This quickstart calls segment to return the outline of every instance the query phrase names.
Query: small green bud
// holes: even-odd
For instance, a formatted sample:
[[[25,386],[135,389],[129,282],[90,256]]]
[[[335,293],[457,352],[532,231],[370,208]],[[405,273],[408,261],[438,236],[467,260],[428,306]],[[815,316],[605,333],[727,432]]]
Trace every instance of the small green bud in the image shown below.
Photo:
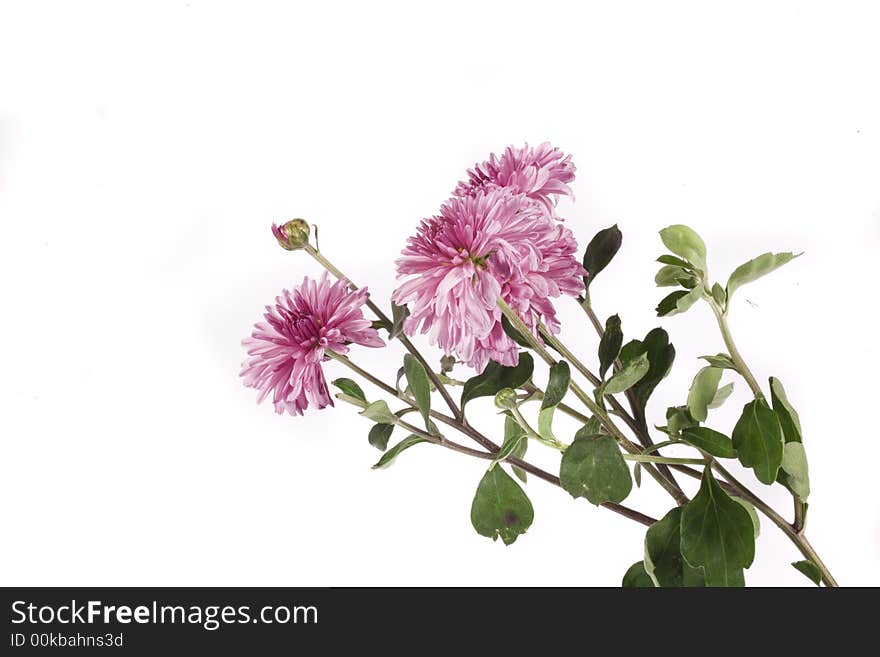
[[[450,355],[445,355],[440,359],[441,373],[445,374],[452,371],[456,361],[455,357]]]
[[[516,407],[517,401],[517,394],[512,388],[504,388],[495,395],[494,402],[497,407],[501,409],[509,410]]]
[[[287,250],[296,250],[301,249],[308,245],[310,233],[310,228],[308,222],[303,219],[297,218],[287,222],[280,227],[275,224],[272,225],[272,231],[277,240],[282,247]]]

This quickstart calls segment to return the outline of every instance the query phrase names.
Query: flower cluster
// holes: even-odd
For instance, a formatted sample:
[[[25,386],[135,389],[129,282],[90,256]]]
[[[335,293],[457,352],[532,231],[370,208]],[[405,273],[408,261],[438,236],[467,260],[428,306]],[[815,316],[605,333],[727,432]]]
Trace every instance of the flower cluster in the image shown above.
[[[256,323],[251,337],[242,342],[249,356],[240,373],[246,386],[259,390],[258,403],[272,394],[276,412],[300,416],[309,404],[322,408],[333,404],[320,363],[327,359],[326,349],[342,354],[349,352],[348,343],[354,343],[370,347],[382,347],[384,343],[360,309],[367,297],[367,289],[351,291],[346,280],[339,280],[331,284],[326,272],[318,282],[305,277],[303,284],[292,291],[285,290],[275,299],[275,305],[266,307],[265,322]]]
[[[439,215],[422,221],[416,235],[410,238],[397,264],[398,278],[404,280],[394,294],[395,303],[408,306],[410,313],[403,328],[408,334],[427,333],[431,342],[481,372],[490,359],[504,365],[516,365],[518,358],[517,345],[504,333],[498,299],[508,303],[537,337],[539,320],[554,334],[560,326],[551,300],[564,294],[575,296],[583,291],[583,268],[576,258],[577,244],[572,232],[559,223],[554,209],[558,196],[572,193],[568,186],[575,174],[570,158],[546,143],[536,148],[507,149],[500,158],[494,155],[468,172],[469,180],[460,182],[452,198],[443,205]]]

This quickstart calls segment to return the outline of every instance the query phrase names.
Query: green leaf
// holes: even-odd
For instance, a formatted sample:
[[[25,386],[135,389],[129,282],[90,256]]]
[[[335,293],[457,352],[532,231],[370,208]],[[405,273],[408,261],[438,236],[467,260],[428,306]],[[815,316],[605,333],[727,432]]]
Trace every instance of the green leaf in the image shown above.
[[[359,414],[379,423],[393,424],[395,422],[396,418],[389,408],[386,402],[382,400],[380,400],[370,404],[359,413]]]
[[[786,483],[791,490],[803,500],[808,499],[810,492],[810,486],[806,454],[802,443],[798,442],[788,442],[784,446],[781,468],[786,474]]]
[[[512,455],[519,458],[524,458],[528,447],[528,441],[523,430],[513,417],[509,415],[505,416],[504,436],[504,442],[520,437],[525,438],[518,441],[515,449]],[[520,468],[515,466],[511,466],[514,473],[523,483],[527,483],[527,473]]]
[[[667,433],[672,436],[676,436],[682,431],[687,428],[696,426],[698,423],[690,414],[687,407],[682,406],[680,407],[671,407],[666,410],[667,428]]]
[[[806,560],[791,563],[794,568],[803,574],[819,587],[822,581],[822,574],[820,569],[814,562]]]
[[[339,378],[332,381],[332,385],[340,389],[344,394],[358,399],[366,403],[367,401],[364,392],[358,384],[349,378]]]
[[[520,346],[527,348],[531,348],[531,344],[511,323],[506,315],[502,315],[501,322],[504,333]]]
[[[420,411],[427,426],[429,422],[431,401],[431,393],[430,382],[426,370],[418,360],[410,354],[404,354],[404,368],[409,388],[418,405]]]
[[[732,297],[734,292],[743,285],[751,282],[771,272],[789,262],[800,255],[787,252],[774,254],[769,252],[761,255],[736,268],[731,275],[727,284],[727,298]]]
[[[687,269],[680,266],[672,265],[665,265],[659,269],[655,277],[655,282],[658,287],[666,287],[682,285],[686,283],[696,282],[695,276]],[[693,287],[693,285],[687,285],[687,287]]]
[[[675,348],[669,341],[667,332],[661,328],[655,328],[648,333],[643,341],[635,340],[629,342],[620,350],[619,359],[623,362],[629,362],[642,353],[647,353],[650,366],[648,372],[634,385],[627,392],[627,396],[633,405],[633,410],[637,420],[644,421],[646,405],[653,391],[661,380],[666,377],[672,366],[675,356]]]
[[[724,288],[722,288],[717,282],[713,284],[711,290],[711,294],[713,298],[717,305],[723,309],[726,305],[727,301],[727,294]]]
[[[416,435],[410,435],[384,453],[378,462],[371,469],[379,469],[388,467],[396,458],[400,453],[415,445],[423,442],[427,442],[427,439]]]
[[[584,279],[584,284],[587,289],[599,273],[609,264],[620,248],[622,243],[622,232],[615,225],[598,232],[587,246],[583,260],[583,266],[587,273]]]
[[[723,370],[710,366],[701,369],[695,377],[689,391],[687,402],[688,409],[692,417],[699,422],[703,422],[707,419],[709,405],[715,397]]]
[[[513,455],[518,448],[520,442],[526,440],[524,433],[517,436],[506,437],[499,450],[489,467],[492,468],[498,463],[505,460],[509,456]]]
[[[641,486],[641,462],[635,462],[633,468],[632,475],[635,483],[637,487]]]
[[[642,353],[633,359],[624,363],[622,368],[609,379],[604,385],[602,389],[605,395],[615,394],[626,391],[643,378],[648,372],[650,368],[650,364],[647,353]]]
[[[722,458],[734,458],[736,455],[731,439],[719,432],[705,427],[690,427],[684,428],[681,432],[681,439],[686,442],[714,456]]]
[[[392,424],[376,423],[371,429],[368,436],[368,440],[369,444],[382,451],[386,450],[389,439],[392,434],[395,426]]]
[[[399,306],[392,301],[392,323],[389,332],[389,338],[394,339],[403,333],[403,325],[405,320],[409,315],[409,311],[407,306]]]
[[[500,365],[494,361],[490,361],[482,373],[466,381],[463,387],[461,401],[462,408],[470,401],[476,398],[495,395],[500,390],[506,388],[516,389],[528,381],[533,373],[534,362],[530,354],[522,351],[519,355],[519,362],[514,368]]]
[[[672,293],[663,299],[658,305],[656,309],[658,316],[672,316],[686,312],[691,307],[701,298],[704,291],[703,285],[699,284],[690,291],[686,291],[680,290]]]
[[[602,424],[598,417],[592,415],[583,426],[581,430],[587,435],[597,434],[605,432],[602,426]]]
[[[605,330],[600,340],[598,351],[600,363],[600,377],[604,380],[606,372],[607,372],[619,355],[623,340],[623,336],[620,317],[615,314],[608,318],[605,325]]]
[[[789,402],[786,393],[780,380],[774,377],[770,377],[769,381],[770,385],[771,397],[773,409],[776,413],[781,424],[786,442],[802,442],[802,433],[799,415]]]
[[[575,439],[563,454],[560,469],[560,482],[562,487],[574,497],[586,497],[591,503],[598,505],[608,502],[621,502],[630,494],[632,486],[632,479],[628,468],[614,439],[604,434],[585,434],[583,428],[577,432]]]
[[[782,430],[777,416],[763,399],[757,399],[745,405],[743,412],[732,433],[733,444],[741,463],[747,467],[751,467],[760,481],[769,485],[775,481],[783,456],[783,442]]]
[[[731,382],[718,389],[712,400],[708,405],[708,409],[715,409],[721,406],[730,396],[734,388],[734,383]]]
[[[726,354],[721,353],[714,356],[708,355],[700,356],[701,359],[705,360],[714,367],[725,369],[730,369],[736,371],[736,367],[731,358]]]
[[[500,536],[505,545],[513,543],[519,535],[525,533],[533,521],[534,514],[532,504],[520,486],[500,466],[489,469],[479,483],[471,508],[471,520],[475,529],[479,534],[496,540]]]
[[[677,266],[687,270],[692,270],[694,265],[680,258],[667,254],[657,257],[657,262],[667,265]]]
[[[644,562],[640,561],[632,565],[623,576],[622,583],[622,588],[654,588],[655,586],[653,581],[647,573],[645,569]]]
[[[743,584],[742,569],[749,567],[753,561],[755,544],[753,522],[745,508],[730,497],[717,483],[708,467],[704,471],[699,493],[684,507],[681,518],[681,553],[689,565],[703,567],[706,586],[730,586]]]
[[[660,236],[663,243],[671,252],[687,261],[702,271],[706,272],[706,250],[705,243],[695,231],[687,226],[679,224],[669,226],[660,231]]]
[[[731,496],[731,499],[743,506],[750,515],[754,529],[754,537],[757,539],[760,535],[760,522],[759,517],[755,508],[751,503],[739,497]]]
[[[545,390],[541,406],[542,410],[557,406],[563,399],[568,390],[570,382],[570,369],[567,362],[560,360],[550,367],[548,384]]]
[[[662,587],[705,586],[704,577],[700,570],[689,565],[682,557],[680,546],[680,534],[682,507],[676,507],[670,511],[660,520],[655,523],[647,530],[644,547],[645,551],[644,564],[645,570],[657,586]]]

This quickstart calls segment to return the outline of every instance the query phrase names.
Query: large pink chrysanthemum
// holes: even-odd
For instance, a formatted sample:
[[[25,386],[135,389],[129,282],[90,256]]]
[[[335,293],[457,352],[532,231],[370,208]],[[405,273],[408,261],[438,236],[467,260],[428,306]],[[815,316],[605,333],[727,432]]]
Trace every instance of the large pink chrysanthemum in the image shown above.
[[[542,208],[507,189],[491,188],[451,199],[442,207],[440,215],[423,221],[417,234],[410,238],[397,264],[398,278],[406,279],[394,293],[395,303],[409,306],[410,314],[404,325],[406,333],[427,333],[431,342],[482,372],[490,358],[504,365],[515,365],[518,358],[517,346],[503,331],[497,301],[499,297],[511,305],[533,331],[537,333],[536,313],[553,333],[558,330],[558,322],[550,299],[565,294],[575,295],[583,291],[582,276],[585,272],[575,256],[577,245],[570,231],[549,218]]]
[[[575,167],[570,157],[546,142],[533,149],[526,144],[523,148],[507,147],[500,158],[493,153],[487,161],[477,165],[468,171],[468,180],[459,182],[454,193],[459,196],[467,196],[488,188],[499,187],[506,188],[515,193],[525,194],[531,201],[539,203],[550,216],[555,216],[555,203],[558,197],[564,195],[571,196],[572,192],[568,184],[575,179]]]
[[[325,348],[343,354],[348,352],[348,343],[354,343],[370,347],[382,347],[384,343],[360,309],[368,295],[366,288],[351,292],[346,281],[340,280],[331,284],[326,273],[318,282],[304,277],[303,284],[292,291],[285,290],[275,299],[275,305],[266,307],[265,322],[256,323],[252,336],[242,341],[249,357],[243,364],[241,374],[245,385],[259,390],[258,404],[272,393],[276,412],[300,416],[310,404],[320,409],[333,404],[328,391],[321,364],[326,359]]]

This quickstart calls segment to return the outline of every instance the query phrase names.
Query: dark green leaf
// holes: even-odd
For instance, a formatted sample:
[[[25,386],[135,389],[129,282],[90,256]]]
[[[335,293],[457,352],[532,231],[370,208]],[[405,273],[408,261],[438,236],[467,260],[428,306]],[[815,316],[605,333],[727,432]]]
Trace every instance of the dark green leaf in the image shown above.
[[[693,268],[692,264],[682,259],[668,254],[664,254],[657,258],[657,262],[667,265],[677,266],[688,270],[694,269]]]
[[[777,415],[781,424],[786,442],[802,442],[802,433],[799,415],[789,402],[785,391],[780,380],[774,377],[770,377],[769,381],[773,408]]]
[[[619,355],[623,340],[623,336],[620,317],[615,314],[608,318],[605,325],[605,330],[600,341],[598,352],[600,363],[600,377],[604,380],[606,372],[607,372]]]
[[[584,425],[581,430],[587,435],[602,433],[604,432],[601,421],[595,416],[591,416]]]
[[[753,524],[754,530],[754,536],[757,540],[760,534],[760,521],[756,509],[751,503],[741,498],[735,496],[731,496],[731,499],[740,504],[749,514]]]
[[[360,414],[376,422],[393,424],[396,418],[390,410],[386,402],[382,400],[380,400],[370,404],[359,413]]]
[[[656,309],[658,316],[672,316],[686,312],[691,307],[701,298],[704,291],[702,284],[699,284],[691,290],[686,292],[681,290],[672,293],[663,299],[658,305]]]
[[[817,565],[811,561],[805,560],[791,563],[794,568],[803,574],[819,587],[821,585],[822,577],[821,571]]]
[[[704,578],[700,569],[692,567],[682,558],[680,546],[680,532],[682,508],[676,507],[667,513],[663,518],[652,525],[647,531],[645,539],[645,555],[644,562],[645,570],[658,587],[704,586]]]
[[[642,467],[640,462],[635,462],[633,468],[632,475],[635,483],[638,488],[641,484],[641,467]]]
[[[705,422],[708,416],[709,405],[715,397],[722,374],[722,369],[708,366],[701,369],[694,378],[688,394],[687,405],[691,416],[699,422]]]
[[[643,562],[640,561],[633,564],[627,571],[623,577],[622,584],[622,588],[654,588],[655,586],[653,581],[647,573]]]
[[[736,455],[731,439],[719,432],[705,427],[690,427],[684,428],[681,432],[681,439],[686,442],[714,456],[722,458],[734,458]]]
[[[376,423],[371,429],[368,436],[369,444],[377,448],[382,451],[386,450],[389,439],[392,434],[395,426],[392,424]]]
[[[491,468],[497,463],[502,461],[516,452],[519,447],[519,442],[527,440],[527,439],[523,433],[517,436],[506,437],[498,452],[494,457],[493,461],[489,468]]]
[[[736,367],[731,358],[727,355],[722,353],[714,356],[708,355],[700,356],[700,358],[707,361],[711,365],[723,369],[730,369],[735,371]]]
[[[732,297],[736,289],[769,273],[789,262],[800,255],[787,252],[774,254],[769,252],[761,255],[736,268],[729,278],[727,285],[727,298]]]
[[[609,395],[626,391],[642,379],[648,372],[650,368],[650,363],[647,353],[642,353],[631,360],[624,362],[622,368],[609,379],[604,385],[602,389],[604,393]]]
[[[666,247],[674,254],[682,258],[704,272],[706,271],[706,250],[705,243],[695,231],[687,226],[679,224],[669,226],[660,231],[660,237]]]
[[[707,586],[734,586],[743,584],[742,569],[749,567],[753,561],[755,544],[753,522],[745,508],[726,494],[713,477],[710,468],[705,469],[699,493],[684,507],[681,519],[681,552],[688,564],[695,567],[702,566]]]
[[[745,405],[743,412],[732,433],[733,444],[741,463],[747,467],[751,467],[760,481],[769,485],[775,481],[783,456],[783,442],[782,430],[777,416],[763,399],[757,399]]]
[[[622,233],[615,225],[597,233],[587,246],[583,260],[583,266],[587,273],[583,280],[586,289],[600,272],[609,264],[620,248],[622,243]]]
[[[712,400],[708,405],[708,409],[714,409],[720,407],[727,399],[731,394],[734,388],[734,383],[731,382],[718,389]]]
[[[363,391],[357,383],[350,379],[346,378],[339,378],[331,382],[332,384],[341,390],[345,394],[360,400],[366,403],[367,400]]]
[[[542,410],[555,407],[562,401],[568,390],[570,379],[570,369],[567,362],[560,360],[550,367],[549,378],[547,386],[545,390],[541,406]]]
[[[533,521],[533,507],[527,496],[517,483],[499,466],[489,469],[479,483],[471,508],[471,520],[475,529],[479,534],[496,540],[499,536],[506,545],[513,543],[519,535],[525,533]]]
[[[399,336],[403,331],[403,325],[405,320],[409,315],[409,311],[407,306],[399,306],[392,301],[392,323],[389,332],[389,338],[393,339]]]
[[[416,435],[410,435],[384,453],[380,460],[371,468],[378,469],[388,467],[400,453],[415,445],[423,442],[427,442],[427,439]]]
[[[503,388],[509,388],[516,389],[528,381],[533,373],[534,362],[530,354],[521,351],[517,366],[509,367],[500,365],[491,360],[483,372],[465,382],[462,392],[461,403],[462,408],[470,401],[476,398],[494,395]]]
[[[790,490],[804,500],[808,499],[810,492],[810,486],[807,459],[803,444],[799,442],[788,442],[784,446],[781,468],[786,474],[786,482]]]
[[[429,379],[426,370],[416,358],[410,354],[404,354],[404,368],[409,388],[418,405],[420,411],[427,426],[429,422],[431,399],[431,391]]]
[[[526,348],[531,348],[531,344],[511,323],[507,316],[503,315],[501,321],[504,333],[509,337],[517,344]]]
[[[585,434],[583,428],[576,434],[574,442],[566,449],[563,455],[560,468],[560,482],[562,487],[574,497],[586,497],[591,503],[598,505],[607,502],[622,502],[629,494],[632,487],[632,479],[628,468],[614,439],[604,434]]]
[[[622,362],[629,362],[641,353],[647,353],[650,367],[647,373],[634,385],[627,392],[627,397],[631,400],[636,419],[643,420],[648,399],[659,382],[667,375],[671,368],[675,357],[675,348],[669,341],[667,332],[661,328],[657,328],[650,331],[643,341],[633,340],[626,344],[621,350],[619,357]]]

